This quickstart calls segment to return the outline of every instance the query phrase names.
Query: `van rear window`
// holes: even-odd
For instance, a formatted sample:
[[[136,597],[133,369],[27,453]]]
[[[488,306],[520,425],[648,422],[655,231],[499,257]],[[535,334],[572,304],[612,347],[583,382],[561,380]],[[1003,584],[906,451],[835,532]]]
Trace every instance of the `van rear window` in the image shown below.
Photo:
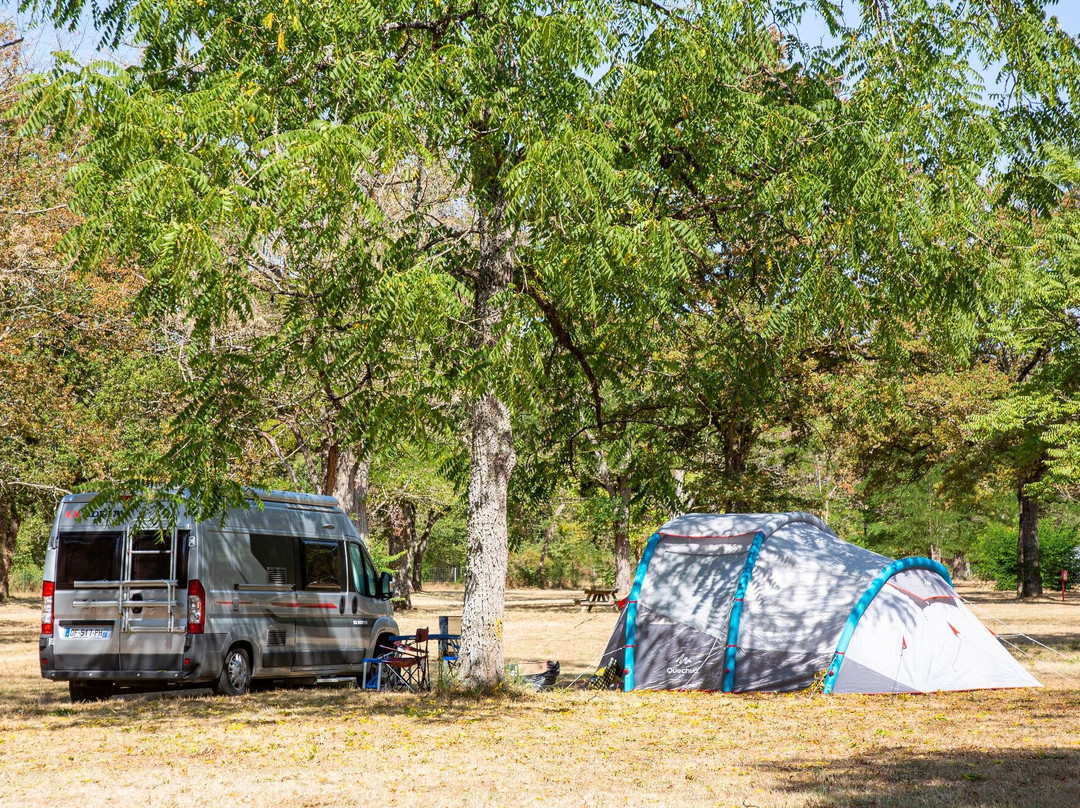
[[[120,577],[120,541],[122,536],[121,532],[77,532],[63,531],[58,534],[57,567],[55,586],[57,590],[74,589],[74,581],[117,581]]]
[[[172,576],[172,531],[151,530],[135,532],[131,537],[131,547],[133,551],[131,561],[131,580],[169,580]],[[190,531],[183,530],[177,532],[176,551],[177,555],[176,576],[179,585],[187,585],[186,569],[187,547]]]

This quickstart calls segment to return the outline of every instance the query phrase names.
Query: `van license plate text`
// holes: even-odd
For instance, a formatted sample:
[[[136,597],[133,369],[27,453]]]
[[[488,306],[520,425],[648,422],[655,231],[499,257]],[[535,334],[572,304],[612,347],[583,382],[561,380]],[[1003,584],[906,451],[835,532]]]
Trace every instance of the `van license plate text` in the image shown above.
[[[67,639],[108,639],[111,633],[111,629],[103,627],[75,627],[65,627],[63,636]]]

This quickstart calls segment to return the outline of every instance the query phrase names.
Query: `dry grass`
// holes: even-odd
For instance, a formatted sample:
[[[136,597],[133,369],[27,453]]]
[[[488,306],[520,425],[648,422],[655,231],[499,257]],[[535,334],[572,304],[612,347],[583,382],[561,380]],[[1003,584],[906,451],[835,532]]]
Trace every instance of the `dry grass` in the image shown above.
[[[697,693],[587,693],[574,690],[483,699],[372,693],[332,686],[260,693],[233,700],[206,695],[129,697],[101,704],[71,705],[64,686],[40,679],[36,663],[37,599],[26,599],[0,608],[0,799],[4,806],[116,804],[401,805],[546,805],[901,806],[1071,806],[1080,804],[1080,668],[1044,650],[1026,660],[1046,689],[905,696],[726,695]],[[566,680],[595,663],[615,619],[611,609],[585,614],[570,606],[571,592],[510,592],[505,631],[507,659],[560,659]],[[970,589],[965,592],[995,631],[1010,633],[987,617],[993,615],[1055,648],[1080,657],[1080,596],[1019,605],[1004,595]],[[436,624],[435,614],[452,612],[461,594],[446,590],[419,595],[418,609],[399,617],[403,629]]]

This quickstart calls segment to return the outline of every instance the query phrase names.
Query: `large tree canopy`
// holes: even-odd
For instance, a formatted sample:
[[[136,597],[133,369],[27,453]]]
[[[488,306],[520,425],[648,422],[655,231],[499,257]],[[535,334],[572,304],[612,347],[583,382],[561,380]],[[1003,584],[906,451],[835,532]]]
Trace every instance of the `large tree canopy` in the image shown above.
[[[1061,187],[1039,170],[1045,143],[1069,147],[1076,48],[1029,3],[1007,0],[954,4],[924,0],[865,0],[858,26],[844,29],[831,2],[810,3],[832,26],[836,47],[808,48],[793,35],[803,2],[711,2],[689,5],[635,2],[303,2],[116,2],[91,5],[107,36],[143,47],[142,63],[128,69],[61,62],[31,88],[26,106],[28,131],[85,129],[92,136],[72,177],[81,224],[68,240],[85,263],[109,254],[140,264],[149,279],[140,300],[145,313],[181,312],[190,325],[192,389],[154,483],[190,489],[207,510],[243,499],[244,489],[227,478],[261,390],[298,378],[330,408],[328,439],[361,447],[404,430],[455,422],[453,408],[467,412],[471,471],[462,672],[467,685],[491,686],[502,678],[501,625],[506,559],[506,495],[515,460],[513,429],[518,413],[542,403],[536,379],[553,369],[588,394],[567,415],[588,420],[591,446],[628,445],[638,420],[724,441],[721,468],[737,482],[761,423],[785,412],[784,389],[799,363],[815,353],[896,352],[907,320],[932,315],[929,337],[955,342],[981,304],[984,260],[1002,245],[993,233],[1001,211],[1041,210]],[[1010,98],[987,105],[968,59],[1001,62]],[[254,320],[261,298],[285,296],[281,318],[224,352],[219,346]],[[74,24],[85,5],[77,0],[47,0],[36,4],[60,24]]]

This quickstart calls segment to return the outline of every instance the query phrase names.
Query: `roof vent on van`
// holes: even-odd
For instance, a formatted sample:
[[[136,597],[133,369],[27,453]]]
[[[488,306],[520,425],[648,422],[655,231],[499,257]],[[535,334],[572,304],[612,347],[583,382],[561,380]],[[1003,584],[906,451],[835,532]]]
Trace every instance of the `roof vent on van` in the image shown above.
[[[287,578],[287,570],[285,567],[273,566],[267,566],[267,571],[268,583],[271,584],[284,585],[288,583]]]

